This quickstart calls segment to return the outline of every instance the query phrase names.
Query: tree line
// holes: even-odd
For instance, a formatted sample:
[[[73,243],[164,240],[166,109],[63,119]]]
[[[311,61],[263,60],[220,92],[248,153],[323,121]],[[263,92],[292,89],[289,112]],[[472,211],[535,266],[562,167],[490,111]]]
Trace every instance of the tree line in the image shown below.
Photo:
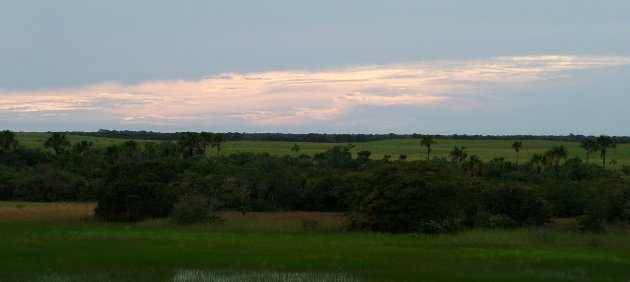
[[[606,221],[617,222],[630,220],[630,169],[617,172],[605,168],[607,152],[614,147],[614,139],[604,136],[583,142],[582,147],[589,155],[599,151],[603,164],[599,165],[577,158],[568,158],[566,148],[561,146],[550,148],[526,161],[519,160],[518,155],[527,145],[523,140],[512,143],[516,156],[516,163],[499,157],[484,161],[460,147],[453,148],[448,157],[431,156],[431,149],[436,142],[433,136],[424,136],[418,143],[418,150],[426,150],[427,160],[408,161],[405,155],[374,157],[370,151],[355,152],[352,144],[336,146],[328,150],[311,155],[300,153],[299,145],[288,147],[286,156],[275,156],[265,153],[237,153],[226,156],[218,154],[226,140],[222,134],[188,132],[179,136],[178,140],[141,143],[130,140],[98,150],[90,141],[69,142],[64,133],[52,133],[44,144],[53,151],[21,147],[13,132],[4,130],[0,135],[0,199],[34,201],[97,201],[96,218],[111,221],[137,221],[147,218],[186,215],[196,206],[201,211],[237,210],[246,213],[252,211],[335,211],[347,214],[347,229],[389,232],[420,232],[427,233],[454,232],[463,228],[504,228],[547,224],[554,217],[579,217],[580,227],[585,230],[601,230],[601,224]]]
[[[222,134],[226,141],[273,141],[296,142],[339,143],[353,143],[395,139],[419,139],[428,135],[415,133],[413,134],[337,134],[313,133],[302,134],[280,133],[253,133],[227,132]],[[148,131],[112,130],[101,129],[95,132],[87,132],[77,131],[65,132],[66,134],[84,136],[125,139],[158,140],[166,140],[175,141],[182,135],[186,134],[186,132],[174,132],[168,133]],[[596,136],[574,135],[576,134],[564,135],[479,135],[454,134],[450,135],[432,135],[436,139],[469,140],[545,140],[562,141],[579,142],[585,139],[594,138]],[[613,141],[618,144],[626,144],[630,143],[630,137],[626,136],[613,136]]]

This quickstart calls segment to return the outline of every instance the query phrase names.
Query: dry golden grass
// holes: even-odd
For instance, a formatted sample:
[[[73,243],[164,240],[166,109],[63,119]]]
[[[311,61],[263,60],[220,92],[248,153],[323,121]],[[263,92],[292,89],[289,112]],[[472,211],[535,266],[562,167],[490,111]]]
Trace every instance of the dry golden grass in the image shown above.
[[[213,229],[225,230],[272,231],[341,231],[344,224],[343,214],[326,212],[305,212],[301,211],[291,212],[249,212],[244,215],[237,211],[227,211],[220,213],[221,221],[217,223],[204,224],[200,225]],[[96,203],[58,202],[47,203],[35,202],[22,202],[0,201],[0,221],[61,221],[66,220],[89,219],[93,218]],[[137,224],[141,226],[162,226],[170,224],[167,219],[149,219]]]
[[[0,221],[47,221],[66,220],[92,218],[94,214],[94,208],[96,207],[96,203],[57,202],[51,203],[19,202],[0,202]]]

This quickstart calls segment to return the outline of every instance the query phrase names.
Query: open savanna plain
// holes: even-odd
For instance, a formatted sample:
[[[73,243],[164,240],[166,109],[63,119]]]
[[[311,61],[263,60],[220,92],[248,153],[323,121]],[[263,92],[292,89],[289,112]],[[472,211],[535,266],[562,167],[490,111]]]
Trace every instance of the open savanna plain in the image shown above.
[[[222,145],[220,154],[225,155],[240,152],[267,153],[274,155],[290,155],[295,156],[301,154],[313,155],[324,151],[338,145],[347,145],[348,143],[285,142],[280,141],[229,141]],[[440,157],[449,158],[449,152],[456,146],[464,148],[468,155],[477,155],[483,161],[488,161],[494,158],[503,158],[508,161],[516,161],[516,153],[511,146],[516,140],[475,140],[453,139],[436,139],[432,149],[431,157]],[[419,139],[392,139],[367,142],[352,143],[355,147],[351,150],[355,156],[357,152],[366,150],[371,152],[371,159],[380,159],[389,154],[392,160],[398,159],[401,154],[405,154],[408,160],[426,159],[426,147],[421,146]],[[522,149],[518,155],[521,163],[530,159],[533,154],[543,154],[553,146],[565,146],[568,153],[568,158],[578,157],[585,161],[587,155],[578,142],[539,140],[524,140]],[[608,151],[607,162],[614,160],[617,164],[608,167],[615,169],[624,165],[630,165],[630,144],[618,144],[615,149]],[[45,140],[52,134],[44,133],[17,133],[17,139],[25,146],[31,148],[43,148]],[[91,141],[98,150],[114,144],[121,144],[126,139],[120,139],[84,136],[68,135],[68,140],[72,143],[84,140]],[[590,161],[601,164],[599,154],[595,153],[590,155]],[[298,152],[291,151],[292,147],[297,144],[301,148]],[[162,142],[156,141],[135,140],[141,144],[148,142]],[[208,151],[209,156],[217,151]]]
[[[95,203],[54,203],[0,202],[0,281],[462,281],[628,281],[630,277],[630,240],[624,231],[612,231],[605,234],[579,233],[571,231],[572,220],[558,220],[550,226],[509,230],[471,230],[448,235],[423,235],[411,234],[393,235],[374,233],[344,232],[342,214],[297,212],[279,213],[223,213],[221,222],[182,227],[165,220],[150,220],[137,223],[107,223],[94,221],[91,210]]]

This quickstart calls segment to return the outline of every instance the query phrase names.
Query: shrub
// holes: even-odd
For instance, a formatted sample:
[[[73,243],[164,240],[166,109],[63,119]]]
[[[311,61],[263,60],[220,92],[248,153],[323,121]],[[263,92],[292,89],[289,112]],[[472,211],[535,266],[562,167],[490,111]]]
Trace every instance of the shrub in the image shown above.
[[[500,184],[484,189],[481,193],[480,197],[485,210],[493,215],[503,215],[508,217],[521,226],[530,225],[541,225],[551,222],[551,210],[549,206],[538,194],[535,190],[527,186],[520,184]]]
[[[507,215],[501,214],[491,214],[485,211],[481,210],[477,210],[470,214],[466,219],[464,223],[470,227],[477,228],[500,229],[509,229],[514,228],[519,226],[519,224]]]
[[[320,225],[318,221],[317,220],[309,219],[302,219],[302,229],[306,231],[312,231],[314,230]]]
[[[428,220],[421,220],[416,224],[415,228],[417,232],[425,234],[433,234],[450,233],[455,232],[459,230],[460,226],[458,222],[452,219],[438,220],[426,219]]]
[[[590,183],[590,188],[586,210],[585,214],[602,220],[613,222],[627,219],[627,206],[630,201],[630,184],[621,179],[611,178]]]
[[[175,204],[171,216],[175,223],[184,225],[189,224],[200,223],[217,220],[219,219],[218,214],[217,201],[204,195],[194,193],[196,194],[191,194],[181,197]]]
[[[490,215],[486,224],[486,225],[482,227],[496,229],[507,229],[514,228],[518,226],[518,223],[508,216],[501,214],[497,214],[499,215]]]
[[[578,227],[579,231],[586,232],[593,232],[600,233],[605,232],[605,230],[601,222],[601,219],[596,216],[590,215],[582,215],[577,218]]]
[[[78,188],[82,185],[76,176],[69,172],[64,170],[52,168],[47,165],[41,165],[33,170],[26,170],[19,175],[19,179],[16,179],[17,184],[13,192],[12,198],[27,201],[72,201],[78,199]]]
[[[109,221],[139,221],[148,218],[168,217],[172,209],[175,197],[169,186],[176,176],[177,169],[170,163],[158,161],[146,161],[144,162],[124,163],[112,167],[104,187],[100,189],[97,196],[98,204],[95,210],[95,215],[97,219]]]
[[[0,200],[9,200],[14,192],[15,188],[15,181],[18,177],[18,173],[14,171],[10,168],[0,163]]]
[[[353,229],[390,232],[424,232],[433,233],[452,230],[456,222],[463,218],[464,212],[470,201],[470,190],[465,182],[453,175],[441,165],[431,162],[396,162],[388,166],[380,167],[372,171],[366,171],[360,174],[354,174],[352,181],[354,197],[349,218],[349,227]]]
[[[564,180],[565,181],[551,181],[541,186],[540,192],[541,192],[543,198],[549,202],[553,207],[556,216],[563,217],[573,217],[583,215],[589,198],[588,192],[588,188],[580,182]]]

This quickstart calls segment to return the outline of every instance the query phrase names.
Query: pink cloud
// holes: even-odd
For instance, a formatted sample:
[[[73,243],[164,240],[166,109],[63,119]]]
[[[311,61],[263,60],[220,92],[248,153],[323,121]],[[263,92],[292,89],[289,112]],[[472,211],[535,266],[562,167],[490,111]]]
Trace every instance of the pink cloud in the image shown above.
[[[401,64],[360,66],[320,71],[276,71],[253,73],[225,73],[194,81],[179,80],[153,81],[129,85],[112,82],[71,89],[20,91],[0,90],[0,112],[28,113],[39,112],[46,113],[57,112],[70,113],[77,110],[97,111],[125,123],[177,124],[182,122],[201,121],[240,120],[252,124],[296,124],[315,121],[329,121],[351,112],[357,107],[366,105],[377,106],[407,105],[421,107],[429,105],[448,107],[475,107],[476,104],[465,103],[460,100],[472,95],[477,99],[484,99],[483,85],[512,85],[518,87],[538,80],[551,79],[568,75],[568,71],[630,64],[630,57],[530,56],[504,57],[483,60],[422,62]]]

